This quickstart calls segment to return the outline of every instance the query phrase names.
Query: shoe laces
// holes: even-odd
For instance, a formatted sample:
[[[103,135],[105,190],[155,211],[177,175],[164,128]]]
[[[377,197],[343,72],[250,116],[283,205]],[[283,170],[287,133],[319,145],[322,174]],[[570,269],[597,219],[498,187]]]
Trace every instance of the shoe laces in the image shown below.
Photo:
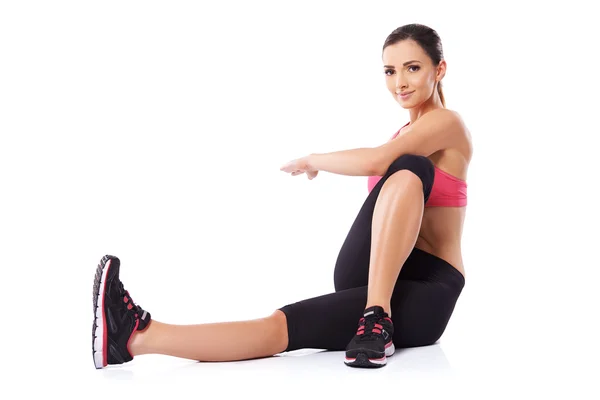
[[[123,301],[126,305],[127,311],[135,314],[136,318],[143,314],[144,311],[141,306],[135,304],[128,291],[124,287],[123,283],[119,281],[119,297],[123,299]]]
[[[368,317],[362,317],[359,321],[359,326],[357,330],[357,334],[360,338],[361,341],[369,341],[376,340],[382,334],[383,326],[379,322],[382,318],[375,316],[370,316]]]

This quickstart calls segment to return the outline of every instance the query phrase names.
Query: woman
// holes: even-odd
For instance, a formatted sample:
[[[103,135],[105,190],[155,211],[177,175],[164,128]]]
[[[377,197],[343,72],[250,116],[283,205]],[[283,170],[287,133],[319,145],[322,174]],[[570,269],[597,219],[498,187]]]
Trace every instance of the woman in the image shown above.
[[[305,174],[312,180],[321,171],[354,176],[368,176],[368,195],[340,251],[334,272],[335,292],[284,306],[263,318],[245,321],[192,325],[172,325],[152,320],[150,314],[135,304],[119,279],[120,260],[112,255],[103,257],[97,268],[94,286],[93,356],[96,368],[125,363],[142,354],[161,354],[202,361],[228,361],[266,357],[301,348],[346,350],[345,365],[360,367],[383,367],[397,347],[412,347],[432,344],[441,338],[466,280],[461,252],[461,238],[466,206],[466,174],[472,154],[471,136],[457,112],[446,109],[440,83],[447,71],[440,38],[432,28],[415,23],[397,28],[385,41],[382,56],[387,87],[398,103],[410,112],[410,120],[386,143],[376,148],[362,148],[325,154],[314,154],[288,162],[281,170],[294,176]]]

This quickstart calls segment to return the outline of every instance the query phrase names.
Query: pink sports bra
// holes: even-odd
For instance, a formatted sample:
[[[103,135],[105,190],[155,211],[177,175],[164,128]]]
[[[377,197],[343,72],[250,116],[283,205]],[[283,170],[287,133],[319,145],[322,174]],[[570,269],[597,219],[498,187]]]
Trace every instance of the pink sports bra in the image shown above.
[[[435,166],[434,183],[429,198],[424,207],[434,207],[438,206],[455,207],[467,206],[467,183],[463,180],[456,177],[446,172]],[[381,180],[382,176],[370,176],[368,179],[368,192],[370,193],[377,183]],[[397,131],[390,140],[394,139],[407,124]]]

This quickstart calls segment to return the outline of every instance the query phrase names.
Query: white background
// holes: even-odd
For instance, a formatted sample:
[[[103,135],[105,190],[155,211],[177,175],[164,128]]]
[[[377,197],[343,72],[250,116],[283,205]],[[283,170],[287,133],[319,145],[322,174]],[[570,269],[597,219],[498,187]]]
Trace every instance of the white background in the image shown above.
[[[599,394],[591,379],[598,376],[597,330],[598,210],[596,159],[598,97],[597,26],[590,8],[574,1],[552,5],[532,1],[485,3],[372,1],[316,2],[68,1],[4,1],[0,6],[0,247],[3,264],[0,297],[4,379],[20,391],[10,399],[34,392],[92,398],[111,396],[205,396],[215,388],[220,397],[250,392],[268,398],[319,396],[367,396],[387,390],[391,397],[441,395],[447,398],[570,394],[581,400]],[[333,265],[347,232],[368,192],[366,178],[321,173],[314,181],[280,172],[281,164],[306,154],[380,145],[408,120],[408,112],[397,105],[385,87],[380,51],[386,36],[397,27],[414,21],[434,27],[442,38],[448,70],[443,83],[448,107],[462,114],[474,138],[474,156],[469,173],[469,203],[463,241],[467,282],[445,334],[436,346],[397,353],[387,367],[373,372],[344,367],[342,353],[321,353],[236,363],[204,364],[162,356],[141,356],[128,365],[95,371],[91,356],[92,286],[96,264],[105,253],[122,259],[122,279],[134,298],[159,321],[187,324],[263,317],[284,304],[333,291]]]

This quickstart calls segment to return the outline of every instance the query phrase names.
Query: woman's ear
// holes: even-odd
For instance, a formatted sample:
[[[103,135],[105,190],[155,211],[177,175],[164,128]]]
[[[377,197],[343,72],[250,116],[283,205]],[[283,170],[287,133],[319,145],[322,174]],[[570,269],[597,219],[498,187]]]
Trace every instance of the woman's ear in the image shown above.
[[[445,60],[441,60],[437,68],[436,79],[438,82],[442,80],[444,77],[446,73],[447,64]]]

